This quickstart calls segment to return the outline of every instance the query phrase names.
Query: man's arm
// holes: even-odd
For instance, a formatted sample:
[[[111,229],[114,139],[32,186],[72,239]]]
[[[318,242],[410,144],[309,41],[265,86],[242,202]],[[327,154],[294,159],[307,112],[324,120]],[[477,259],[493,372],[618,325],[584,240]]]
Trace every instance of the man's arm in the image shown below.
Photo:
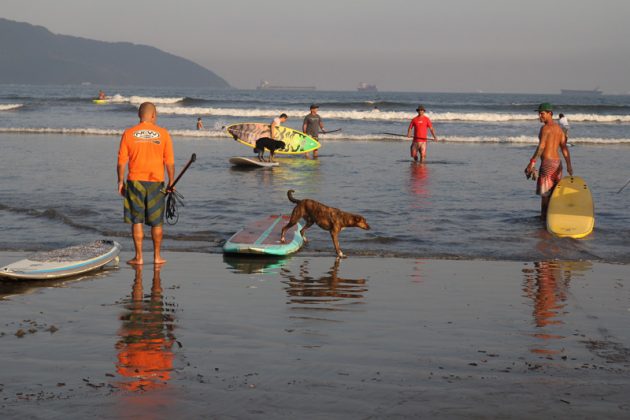
[[[535,166],[537,160],[542,154],[544,150],[546,144],[547,132],[545,131],[545,127],[542,127],[539,133],[539,143],[529,163],[525,169],[525,174],[530,174],[533,170]]]
[[[408,138],[411,138],[412,127],[413,125],[413,119],[408,128],[407,135]]]
[[[168,164],[164,166],[166,166],[166,169],[169,180],[167,189],[170,188],[175,178],[175,165],[173,164]]]
[[[270,126],[270,137],[273,139],[275,139],[275,124],[272,122]]]
[[[439,141],[437,137],[433,128],[434,127],[430,127],[430,131],[432,134],[434,142],[435,141]]]
[[[118,187],[118,193],[122,196],[124,196],[124,184],[125,166],[127,165],[117,165],[117,169]]]
[[[320,117],[319,122],[319,126],[322,132],[324,133],[326,132],[322,121]]]

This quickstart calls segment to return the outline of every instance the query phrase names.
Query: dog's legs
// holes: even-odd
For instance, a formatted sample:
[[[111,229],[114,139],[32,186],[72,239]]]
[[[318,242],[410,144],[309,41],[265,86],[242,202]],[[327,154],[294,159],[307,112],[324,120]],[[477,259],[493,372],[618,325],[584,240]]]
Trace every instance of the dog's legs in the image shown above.
[[[314,220],[309,218],[310,219],[306,219],[306,223],[307,222],[303,228],[301,229],[300,233],[302,237],[305,242],[309,242],[308,241],[305,235],[306,230],[311,227],[314,223]]]
[[[338,258],[345,258],[345,256],[341,250],[339,245],[338,236],[340,232],[339,230],[333,228],[330,232],[330,233],[336,253]]]

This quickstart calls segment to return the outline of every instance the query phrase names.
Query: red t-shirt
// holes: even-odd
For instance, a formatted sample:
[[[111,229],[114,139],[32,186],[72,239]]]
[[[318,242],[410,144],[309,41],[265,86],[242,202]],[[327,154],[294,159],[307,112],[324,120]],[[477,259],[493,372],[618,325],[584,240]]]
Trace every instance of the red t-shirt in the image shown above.
[[[412,119],[408,129],[414,128],[414,135],[413,142],[426,142],[427,136],[427,129],[432,128],[432,124],[430,120],[425,114],[421,116],[419,115]]]
[[[164,181],[164,165],[174,165],[174,160],[172,140],[167,130],[149,122],[141,122],[141,123],[129,129],[125,130],[121,139],[118,157],[118,165],[122,165],[129,164],[128,180],[160,182]]]

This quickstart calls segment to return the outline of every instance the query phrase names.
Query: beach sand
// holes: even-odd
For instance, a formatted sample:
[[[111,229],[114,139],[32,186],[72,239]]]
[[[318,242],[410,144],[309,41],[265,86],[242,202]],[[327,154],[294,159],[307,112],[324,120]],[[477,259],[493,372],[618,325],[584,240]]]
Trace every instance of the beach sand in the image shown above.
[[[256,259],[231,259],[215,254],[165,252],[168,263],[158,271],[148,264],[140,271],[124,264],[80,279],[40,283],[0,284],[0,407],[5,418],[310,418],[630,418],[630,287],[628,266],[587,262],[508,262],[351,257],[337,262],[333,257],[295,257],[279,262]],[[1,267],[24,256],[20,252],[0,252]],[[129,252],[122,253],[122,262],[132,257]]]

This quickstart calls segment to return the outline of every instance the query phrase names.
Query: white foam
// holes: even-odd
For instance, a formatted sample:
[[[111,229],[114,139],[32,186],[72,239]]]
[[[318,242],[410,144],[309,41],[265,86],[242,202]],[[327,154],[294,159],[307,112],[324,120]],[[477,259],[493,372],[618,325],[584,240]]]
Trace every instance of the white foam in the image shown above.
[[[182,97],[152,97],[134,96],[126,97],[119,94],[116,94],[108,98],[110,103],[130,103],[135,105],[139,105],[145,102],[151,102],[155,104],[162,104],[166,105],[171,104],[175,104],[181,102],[186,98]]]
[[[0,104],[0,111],[4,111],[17,109],[24,106],[22,105],[24,104]]]
[[[284,113],[289,114],[289,119],[296,118],[301,118],[308,113],[303,110],[279,109],[264,109],[254,108],[250,109],[234,108],[161,106],[157,109],[162,114],[198,116],[220,116],[250,118],[272,118]],[[435,122],[459,121],[466,122],[500,122],[537,121],[538,117],[535,113],[475,113],[439,112],[426,114]],[[416,114],[412,113],[395,111],[380,111],[370,110],[366,111],[350,110],[337,110],[333,111],[321,111],[320,115],[325,119],[350,120],[393,121],[410,121]],[[575,114],[571,114],[571,122],[625,123],[630,123],[630,115]]]

